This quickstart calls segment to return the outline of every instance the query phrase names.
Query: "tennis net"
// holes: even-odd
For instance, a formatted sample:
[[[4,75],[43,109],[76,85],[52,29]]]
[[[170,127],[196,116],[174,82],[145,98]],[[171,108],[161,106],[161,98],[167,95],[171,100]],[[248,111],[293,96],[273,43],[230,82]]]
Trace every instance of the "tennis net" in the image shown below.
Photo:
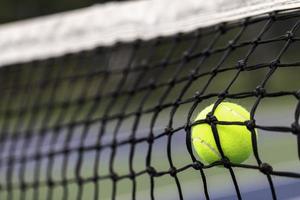
[[[300,68],[299,45],[300,1],[249,1],[245,4],[238,1],[224,1],[210,2],[189,0],[184,4],[180,1],[137,1],[97,5],[80,10],[4,25],[0,29],[0,86],[1,90],[0,109],[0,199],[181,199],[251,199],[255,198],[282,199],[300,195],[293,186],[299,186],[300,128],[299,124],[300,104],[299,80]],[[258,138],[253,137],[253,156],[241,165],[224,159],[211,164],[204,163],[195,153],[191,145],[191,127],[195,125],[194,120],[199,111],[212,103],[219,104],[223,101],[238,102],[251,112],[251,119],[243,124],[253,133],[258,130]],[[221,122],[210,121],[216,125]]]

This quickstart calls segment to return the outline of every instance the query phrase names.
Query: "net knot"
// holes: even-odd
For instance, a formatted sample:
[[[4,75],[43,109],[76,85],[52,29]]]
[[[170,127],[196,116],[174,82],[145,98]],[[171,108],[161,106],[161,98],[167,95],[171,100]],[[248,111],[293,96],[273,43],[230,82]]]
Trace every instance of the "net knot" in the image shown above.
[[[202,94],[198,91],[196,91],[194,96],[195,100],[200,101],[202,100],[201,95]]]
[[[225,34],[227,31],[225,24],[226,23],[222,23],[218,26],[216,26],[216,31],[218,31],[222,34]]]
[[[234,42],[234,40],[230,40],[229,42],[228,40],[228,47],[232,49],[235,49]]]
[[[176,34],[174,38],[175,42],[180,42],[182,39],[183,33],[180,32]]]
[[[53,180],[49,180],[48,179],[47,184],[49,187],[53,187],[54,185],[54,184]]]
[[[224,167],[226,168],[230,168],[231,167],[230,160],[226,157],[225,157],[221,159],[221,161]]]
[[[174,79],[170,79],[168,82],[168,85],[171,87],[175,85],[175,80]]]
[[[182,60],[185,62],[189,62],[191,58],[190,56],[190,52],[189,51],[185,51],[182,55]]]
[[[136,142],[136,137],[135,139],[134,135],[130,135],[128,138],[128,142],[132,144],[135,144]]]
[[[22,156],[20,159],[21,164],[22,163],[26,163],[27,159],[26,157]],[[52,157],[53,157],[53,156],[52,155]]]
[[[201,32],[202,31],[196,30],[194,33],[195,38],[196,37],[200,37],[202,35]]]
[[[266,91],[262,86],[257,86],[255,90],[255,96],[259,97],[258,96],[264,97],[263,96],[265,95]]]
[[[135,90],[131,89],[132,90],[128,90],[128,95],[133,96],[135,94]]]
[[[152,177],[157,175],[157,172],[154,167],[150,166],[149,165],[146,169],[147,173]]]
[[[113,140],[111,144],[112,149],[113,148],[116,148],[117,146],[117,141],[115,140]]]
[[[132,169],[129,175],[129,179],[133,180],[134,179],[136,175],[134,171]]]
[[[49,159],[52,159],[54,157],[55,153],[56,152],[50,151],[48,154]]]
[[[121,41],[117,41],[115,44],[116,47],[119,47],[123,44],[122,43]]]
[[[61,127],[59,126],[54,126],[53,129],[54,132],[57,133],[61,130]]]
[[[213,68],[210,72],[214,77],[218,72],[219,71],[215,68],[214,70]]]
[[[76,175],[76,179],[78,179],[76,181],[78,185],[83,185],[84,184],[84,180],[78,175]]]
[[[154,140],[154,137],[152,133],[148,136],[147,140],[148,144],[152,144]]]
[[[260,167],[260,171],[265,174],[270,174],[273,170],[272,166],[267,163],[261,163],[259,167]]]
[[[15,161],[14,157],[9,157],[7,160],[8,165],[11,166],[14,162]]]
[[[190,78],[191,80],[195,80],[197,78],[196,73],[196,71],[195,70],[191,70],[190,73]]]
[[[195,161],[192,165],[192,167],[196,170],[200,170],[203,166],[203,164],[201,162],[197,161]]]
[[[246,18],[242,20],[242,24],[245,26],[247,26],[249,23],[249,18]]]
[[[294,39],[294,33],[291,31],[287,31],[285,35],[287,39],[292,40]]]
[[[239,69],[242,71],[246,70],[245,69],[245,64],[246,66],[245,60],[241,59],[243,60],[240,60],[238,61],[236,66],[238,70]]]
[[[169,172],[172,177],[176,176],[177,172],[177,169],[175,167],[171,167],[169,170]]]
[[[114,172],[112,173],[111,173],[110,177],[114,182],[118,180],[119,176]]]
[[[165,133],[168,134],[172,133],[173,129],[172,127],[166,127],[165,129]]]
[[[217,119],[212,113],[213,112],[209,112],[207,115],[205,120],[206,122],[207,123],[211,125],[216,124],[218,120]]]
[[[150,79],[148,85],[149,83],[149,88],[153,90],[156,88],[155,81],[152,79]]]
[[[81,153],[84,151],[84,147],[82,146],[81,145],[78,149],[78,152]]]
[[[135,48],[139,48],[141,46],[142,40],[140,39],[136,39],[133,43],[133,47]]]
[[[138,118],[142,115],[141,110],[140,108],[135,114],[136,117]]]
[[[210,56],[211,53],[209,49],[205,49],[203,52],[204,57],[206,57]]]
[[[99,180],[99,176],[97,175],[96,175],[90,179],[95,183]],[[67,180],[63,180],[63,182],[67,182],[65,183],[66,185],[68,181]]]
[[[274,11],[269,14],[271,20],[272,19],[274,22],[277,18],[277,13],[278,12]]]
[[[280,64],[280,61],[279,60],[275,60],[271,62],[270,65],[271,70],[273,68],[277,68],[278,64]]]
[[[219,98],[222,99],[223,99],[227,96],[228,92],[227,91],[223,91],[225,92],[222,92],[219,94],[218,95]]]
[[[99,95],[95,96],[94,101],[95,102],[97,102],[101,101],[101,97],[102,96]]]
[[[111,93],[111,97],[113,98],[117,98],[119,94],[117,93],[119,92],[115,91]]]
[[[27,185],[23,182],[21,182],[20,185],[20,189],[24,191],[25,189],[26,191]]]
[[[77,101],[78,106],[79,105],[83,105],[85,103],[85,99],[83,98],[79,98]]]
[[[187,132],[190,131],[191,125],[189,121],[188,124],[187,122],[184,126],[184,130]]]
[[[168,60],[165,59],[161,61],[160,66],[163,67],[167,66],[168,64]]]
[[[291,126],[292,130],[292,133],[296,135],[298,135],[300,132],[300,127],[298,123],[294,122],[294,124],[293,122]]]
[[[162,105],[157,105],[155,108],[157,112],[159,112],[163,109]]]
[[[162,37],[160,36],[159,35],[155,41],[154,40],[154,45],[157,46],[161,45],[162,43]]]
[[[35,180],[32,184],[32,187],[35,188],[39,188],[40,186],[40,184],[38,180],[36,182]],[[62,180],[62,184],[64,184],[64,180]],[[1,190],[1,186],[0,188]],[[66,182],[66,184],[67,184],[67,183]]]
[[[255,126],[255,120],[249,120],[245,121],[245,122],[247,129],[251,131],[252,130],[254,130]]]
[[[95,148],[98,152],[99,151],[102,149],[102,146],[98,144],[97,144]]]
[[[257,46],[259,43],[261,39],[259,36],[258,38],[257,38],[253,40],[252,41],[251,43],[255,46]]]
[[[178,106],[182,103],[180,99],[178,99],[174,102],[174,106]]]
[[[42,155],[38,152],[34,157],[35,160],[41,160],[42,159]]]

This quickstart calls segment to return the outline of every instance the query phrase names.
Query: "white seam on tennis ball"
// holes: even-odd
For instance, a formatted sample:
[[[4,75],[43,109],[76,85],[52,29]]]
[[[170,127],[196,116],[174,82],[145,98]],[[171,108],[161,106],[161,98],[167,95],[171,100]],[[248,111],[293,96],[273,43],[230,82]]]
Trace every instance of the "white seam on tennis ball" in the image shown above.
[[[215,154],[219,157],[221,158],[221,156],[219,152],[217,150],[204,140],[199,137],[195,137],[197,138],[193,138],[193,140],[197,140],[202,144],[206,146]]]
[[[227,107],[227,106],[222,104],[223,107],[224,105],[224,108],[228,110],[233,114],[241,117],[246,120],[248,120],[248,118],[237,112],[229,107]]]

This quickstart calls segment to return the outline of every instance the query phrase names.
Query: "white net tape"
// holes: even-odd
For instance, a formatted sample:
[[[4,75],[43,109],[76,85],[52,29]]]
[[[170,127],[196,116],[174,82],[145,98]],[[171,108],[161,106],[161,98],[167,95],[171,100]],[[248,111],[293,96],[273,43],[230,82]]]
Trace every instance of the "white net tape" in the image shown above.
[[[165,36],[174,34],[180,32],[186,32],[219,23],[262,14],[271,11],[296,8],[300,6],[300,0],[184,0],[154,0],[152,1],[136,1],[120,3],[112,3],[97,5],[79,10],[48,16],[4,25],[0,27],[0,66],[32,60],[53,57],[73,52],[90,49],[99,46],[103,46],[112,45],[119,41],[126,42],[138,39],[150,39],[159,36]]]

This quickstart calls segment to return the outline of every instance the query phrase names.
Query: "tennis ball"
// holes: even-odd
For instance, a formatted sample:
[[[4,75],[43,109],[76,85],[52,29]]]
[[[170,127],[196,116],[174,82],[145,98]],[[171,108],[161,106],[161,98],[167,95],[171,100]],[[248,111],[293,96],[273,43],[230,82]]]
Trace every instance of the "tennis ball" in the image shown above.
[[[221,125],[217,124],[216,126],[217,128],[221,146],[225,156],[232,162],[237,163],[241,163],[247,159],[250,155],[252,151],[251,133],[246,126],[236,125]],[[192,128],[192,143],[196,152],[200,158],[202,160],[210,164],[216,161],[221,159],[221,155],[217,147],[213,134],[211,126],[206,123],[195,125]],[[228,102],[221,102],[217,107],[214,114],[218,121],[238,122],[242,122],[246,121],[250,119],[250,115],[248,111],[241,106],[237,104]],[[212,111],[214,105],[212,104],[200,112],[194,121],[205,119],[208,113]]]

